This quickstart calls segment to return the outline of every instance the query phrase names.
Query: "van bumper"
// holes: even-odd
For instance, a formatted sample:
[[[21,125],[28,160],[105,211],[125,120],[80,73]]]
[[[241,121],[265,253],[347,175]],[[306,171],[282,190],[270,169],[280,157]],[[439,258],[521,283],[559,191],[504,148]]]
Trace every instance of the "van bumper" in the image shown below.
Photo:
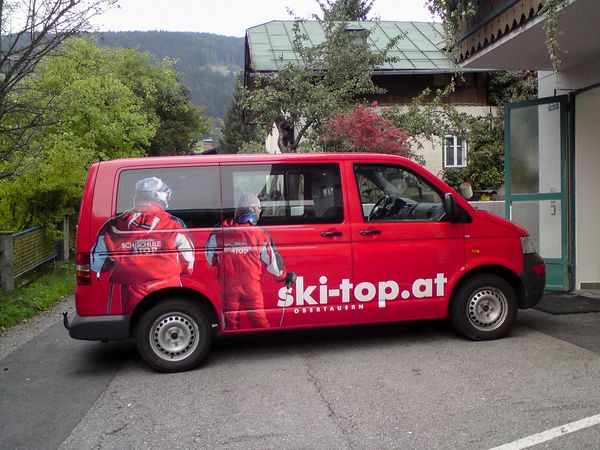
[[[523,272],[520,278],[524,289],[522,298],[520,298],[519,304],[519,308],[525,309],[535,306],[541,299],[544,292],[546,281],[546,274],[544,262],[540,255],[536,253],[531,253],[529,254],[524,254],[523,268]],[[543,271],[540,269],[543,265]]]
[[[130,338],[130,322],[131,316],[118,315],[110,316],[80,316],[76,314],[71,318],[65,317],[64,324],[72,338],[82,340],[124,340]]]

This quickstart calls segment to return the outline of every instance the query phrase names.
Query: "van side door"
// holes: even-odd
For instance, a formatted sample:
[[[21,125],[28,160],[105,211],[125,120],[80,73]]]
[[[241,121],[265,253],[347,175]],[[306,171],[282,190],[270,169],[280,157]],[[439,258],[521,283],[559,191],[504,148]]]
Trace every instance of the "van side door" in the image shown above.
[[[443,202],[443,193],[425,173],[413,167],[409,168],[397,164],[349,162],[354,181],[349,188],[352,223],[352,246],[354,277],[354,296],[365,308],[355,311],[355,322],[366,322],[408,320],[446,317],[450,285],[454,285],[465,265],[464,234],[462,223],[452,223],[446,217]]]
[[[224,212],[222,278],[224,296],[222,305],[226,331],[247,330],[265,328],[310,326],[352,322],[351,306],[345,302],[338,286],[352,277],[350,234],[339,163],[290,163],[222,165],[222,185]],[[250,208],[249,198],[260,207],[260,214],[253,223]],[[295,282],[286,288],[285,279],[290,271],[298,275]]]

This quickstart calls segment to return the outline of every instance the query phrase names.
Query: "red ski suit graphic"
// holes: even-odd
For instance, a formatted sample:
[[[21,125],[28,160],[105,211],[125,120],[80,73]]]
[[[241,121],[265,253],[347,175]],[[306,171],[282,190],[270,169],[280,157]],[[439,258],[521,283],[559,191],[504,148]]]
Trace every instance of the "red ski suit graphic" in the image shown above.
[[[217,254],[216,236],[212,233],[206,244],[205,255],[209,264],[217,267],[219,282],[228,289],[224,299],[225,323],[226,329],[240,329],[240,310],[245,310],[252,327],[263,328],[270,326],[265,313],[263,295],[260,281],[263,268],[275,276],[278,281],[284,281],[287,273],[284,267],[282,259],[277,250],[270,234],[263,228],[246,223],[241,224],[233,221],[223,221],[223,254]]]
[[[163,209],[160,203],[150,201],[136,202],[136,208],[125,212],[109,220],[99,231],[97,239],[91,253],[91,269],[98,273],[112,270],[109,280],[111,284],[121,284],[121,299],[123,314],[130,314],[136,303],[146,295],[160,288],[181,286],[180,275],[192,273],[194,264],[193,242],[183,222]]]

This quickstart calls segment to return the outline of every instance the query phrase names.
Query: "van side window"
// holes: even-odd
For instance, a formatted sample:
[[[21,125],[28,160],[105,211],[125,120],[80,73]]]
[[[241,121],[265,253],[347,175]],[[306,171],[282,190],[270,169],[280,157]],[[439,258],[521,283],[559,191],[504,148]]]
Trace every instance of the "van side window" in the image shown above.
[[[222,182],[224,214],[226,219],[231,219],[236,211],[238,200],[243,193],[248,192],[258,196],[262,208],[259,225],[275,225],[317,223],[340,223],[344,220],[340,171],[339,164],[275,164],[273,165],[255,165],[223,166]]]
[[[354,169],[360,197],[364,221],[380,221],[390,222],[407,221],[426,221],[430,222],[443,220],[445,213],[441,194],[432,185],[422,178],[400,166],[369,164],[355,164]]]
[[[132,208],[136,184],[139,180],[150,177],[160,178],[172,191],[168,202],[167,211],[182,220],[188,228],[211,228],[221,222],[219,166],[207,166],[205,167],[183,167],[125,170],[120,173],[118,185],[116,214]]]

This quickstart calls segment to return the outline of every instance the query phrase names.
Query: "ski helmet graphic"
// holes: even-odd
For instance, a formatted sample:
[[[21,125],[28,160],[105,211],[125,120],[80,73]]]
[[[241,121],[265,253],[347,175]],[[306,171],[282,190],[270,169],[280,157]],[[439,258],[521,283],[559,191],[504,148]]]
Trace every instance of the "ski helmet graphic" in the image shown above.
[[[172,193],[171,188],[159,178],[155,177],[147,177],[136,182],[134,202],[146,200],[153,201],[161,203],[166,209]]]
[[[251,210],[251,208],[261,207],[261,202],[255,194],[249,192],[245,192],[239,197],[238,201],[235,218],[235,222],[242,224],[249,223],[253,225],[256,225],[258,221],[258,217],[255,211]]]

